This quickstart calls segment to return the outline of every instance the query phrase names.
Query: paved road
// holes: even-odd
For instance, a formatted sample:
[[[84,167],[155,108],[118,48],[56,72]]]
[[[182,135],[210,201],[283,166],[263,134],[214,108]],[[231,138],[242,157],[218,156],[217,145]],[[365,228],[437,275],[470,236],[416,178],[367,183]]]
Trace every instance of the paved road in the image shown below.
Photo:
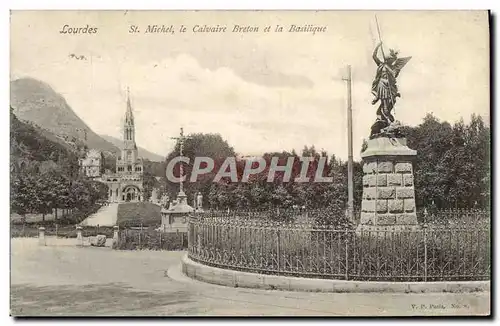
[[[117,221],[118,205],[120,204],[114,203],[102,207],[95,213],[90,216],[81,223],[82,226],[115,226]]]
[[[12,239],[11,311],[13,315],[90,315],[109,316],[218,315],[226,316],[231,315],[259,316],[266,315],[297,316],[301,315],[346,316],[362,315],[367,316],[384,315],[489,314],[489,293],[453,294],[449,293],[421,294],[309,293],[231,288],[207,284],[189,279],[180,272],[180,259],[185,252],[121,251],[114,251],[108,248],[78,248],[67,246],[38,247],[36,239]]]

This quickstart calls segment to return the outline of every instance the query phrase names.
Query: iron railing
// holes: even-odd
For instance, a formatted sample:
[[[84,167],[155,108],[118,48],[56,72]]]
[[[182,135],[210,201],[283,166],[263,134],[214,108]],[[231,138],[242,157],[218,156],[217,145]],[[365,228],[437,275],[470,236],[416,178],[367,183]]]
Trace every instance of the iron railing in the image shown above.
[[[190,258],[200,263],[222,268],[266,274],[271,274],[333,279],[381,281],[413,281],[486,280],[490,279],[490,230],[488,226],[471,228],[467,227],[435,227],[427,224],[411,230],[388,229],[381,231],[370,230],[358,231],[349,228],[341,229],[310,224],[292,223],[287,224],[274,221],[253,219],[218,217],[214,214],[198,214],[190,219],[188,231],[188,250]]]

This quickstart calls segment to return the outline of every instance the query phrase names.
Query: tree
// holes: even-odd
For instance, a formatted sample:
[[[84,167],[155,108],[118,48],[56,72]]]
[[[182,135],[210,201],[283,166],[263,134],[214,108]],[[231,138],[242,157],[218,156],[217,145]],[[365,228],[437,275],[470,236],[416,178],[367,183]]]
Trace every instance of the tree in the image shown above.
[[[190,164],[182,163],[184,168],[184,173],[186,176],[185,191],[189,196],[199,191],[208,199],[210,192],[213,179],[219,168],[226,158],[236,156],[234,149],[218,134],[211,134],[197,133],[189,135],[184,144],[184,156],[190,158]],[[195,157],[208,157],[214,160],[215,164],[214,170],[210,173],[199,177],[196,182],[189,182]],[[179,184],[166,180],[166,190],[171,198],[175,198],[179,190]],[[174,149],[167,156],[165,166],[174,158],[179,156],[180,144],[181,143],[177,142]],[[180,175],[180,164],[178,163],[174,168],[173,174],[177,177]],[[163,173],[165,174],[165,169]]]
[[[20,214],[24,219],[26,214],[30,212],[32,209],[31,205],[32,201],[31,202],[30,184],[33,182],[29,175],[16,174],[11,176],[11,183],[10,200],[11,210],[16,213]]]
[[[428,114],[421,125],[414,127],[406,127],[405,130],[410,148],[417,150],[417,156],[414,166],[415,186],[417,207],[429,206],[433,201],[437,208],[466,207],[473,207],[477,201],[483,208],[488,205],[489,200],[484,194],[489,194],[489,162],[490,130],[485,125],[481,117],[472,115],[471,121],[467,126],[461,119],[452,126],[447,122],[441,122],[431,114]]]

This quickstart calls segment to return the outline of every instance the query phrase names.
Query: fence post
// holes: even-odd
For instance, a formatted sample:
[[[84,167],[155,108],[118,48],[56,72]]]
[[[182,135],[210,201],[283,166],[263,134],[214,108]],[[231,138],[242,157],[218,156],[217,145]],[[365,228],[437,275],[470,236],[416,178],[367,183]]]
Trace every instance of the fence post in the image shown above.
[[[349,269],[348,260],[348,242],[349,244],[348,237],[348,230],[346,227],[345,232],[345,279],[348,280],[348,274],[349,276],[348,267]]]
[[[46,246],[45,229],[44,227],[40,227],[39,230],[39,245],[44,246]]]
[[[281,230],[277,229],[277,267],[278,273],[279,275],[280,267],[280,231]]]
[[[78,225],[77,227],[76,225],[77,235],[77,246],[83,246],[82,228],[82,227]]]
[[[55,236],[57,239],[58,235],[58,225],[56,222],[55,227]]]
[[[424,223],[423,226],[423,234],[424,240],[423,238],[424,244],[424,282],[428,281],[427,280],[427,241],[427,223]]]
[[[140,231],[139,236],[139,249],[142,249],[142,242],[143,228],[143,224],[141,223]]]
[[[424,212],[423,213],[424,217],[423,230],[424,253],[424,282],[427,281],[427,227],[428,213],[427,208],[424,208]],[[434,200],[433,202],[433,207],[434,205]]]
[[[188,245],[188,253],[190,253],[190,247],[192,242],[191,238],[192,240],[192,226],[191,221],[188,221],[187,235]]]
[[[164,249],[162,247],[162,233],[164,232],[160,231],[159,232],[159,245],[160,249]]]

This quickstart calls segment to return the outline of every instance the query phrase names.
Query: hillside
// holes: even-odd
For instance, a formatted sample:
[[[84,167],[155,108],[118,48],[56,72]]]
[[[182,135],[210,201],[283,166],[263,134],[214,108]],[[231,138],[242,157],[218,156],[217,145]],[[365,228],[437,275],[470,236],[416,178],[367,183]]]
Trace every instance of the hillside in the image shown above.
[[[49,131],[67,141],[73,142],[78,140],[85,141],[85,131],[87,134],[87,139],[86,143],[89,148],[95,148],[106,152],[115,153],[119,151],[118,147],[105,140],[95,133],[78,117],[67,103],[63,96],[56,92],[47,84],[38,80],[30,78],[22,78],[10,82],[10,98],[11,106],[14,110],[14,114],[21,120],[29,121]]]
[[[138,151],[139,157],[141,157],[148,160],[156,162],[161,162],[165,160],[165,157],[162,156],[155,153],[153,153],[143,148],[138,146]],[[100,135],[101,137],[112,144],[117,147],[121,147],[123,143],[123,141],[114,137],[106,135]]]
[[[11,163],[21,159],[28,162],[34,161],[41,162],[51,161],[55,162],[62,159],[76,161],[77,157],[75,149],[63,142],[59,140],[48,132],[42,130],[38,127],[21,121],[14,115],[11,108],[10,119],[10,151]]]

